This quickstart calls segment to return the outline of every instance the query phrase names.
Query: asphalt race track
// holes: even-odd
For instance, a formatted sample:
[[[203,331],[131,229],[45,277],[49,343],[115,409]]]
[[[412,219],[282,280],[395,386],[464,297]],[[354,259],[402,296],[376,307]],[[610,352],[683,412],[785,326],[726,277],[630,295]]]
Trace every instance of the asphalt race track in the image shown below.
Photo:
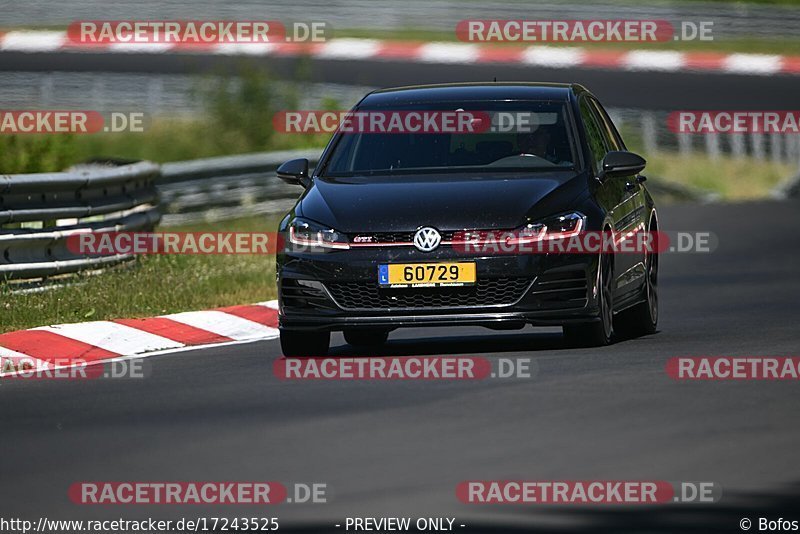
[[[524,525],[548,533],[567,527],[578,531],[739,532],[740,517],[800,518],[800,468],[796,463],[800,431],[796,382],[675,382],[667,376],[663,367],[670,356],[745,355],[798,356],[800,351],[800,201],[723,205],[674,205],[661,208],[661,229],[715,232],[720,245],[713,254],[663,254],[660,273],[661,331],[653,336],[622,341],[604,349],[568,349],[557,330],[531,329],[506,333],[473,328],[394,331],[384,353],[533,358],[539,369],[535,379],[452,382],[281,382],[272,375],[272,361],[281,356],[276,340],[151,358],[152,376],[140,381],[0,381],[2,424],[0,432],[0,506],[18,517],[37,518],[45,512],[50,519],[225,516],[278,516],[283,530],[306,524],[309,532],[331,531],[348,516],[455,516],[465,532],[502,531],[481,524],[507,524],[509,533]],[[712,504],[611,507],[465,505],[455,498],[457,482],[483,479],[716,481],[724,488],[721,502]],[[250,480],[327,483],[331,497],[329,504],[283,504],[272,508],[173,506],[76,506],[69,501],[66,488],[75,481]],[[338,334],[333,341],[335,355],[351,354]]]

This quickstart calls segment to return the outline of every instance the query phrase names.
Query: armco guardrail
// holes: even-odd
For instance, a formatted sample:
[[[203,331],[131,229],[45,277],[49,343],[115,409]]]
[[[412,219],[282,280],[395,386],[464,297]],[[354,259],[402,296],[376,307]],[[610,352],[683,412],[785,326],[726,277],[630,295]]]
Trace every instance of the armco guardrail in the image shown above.
[[[34,279],[98,268],[132,259],[133,255],[121,255],[91,258],[76,254],[66,247],[67,236],[88,232],[152,229],[159,219],[158,193],[154,182],[161,172],[159,166],[148,161],[118,167],[95,165],[76,167],[63,172],[21,175],[0,175],[0,279]]]
[[[289,159],[307,158],[313,168],[320,155],[320,150],[310,150],[284,151],[213,158],[163,164],[161,177],[158,181],[163,207],[162,225],[186,224],[199,221],[222,220],[244,216],[280,211],[291,206],[298,197],[299,189],[272,178],[278,166]]]
[[[32,280],[100,268],[132,259],[134,255],[87,257],[69,250],[66,243],[68,236],[90,232],[127,231],[150,231],[158,224],[170,225],[219,220],[279,211],[288,207],[296,200],[299,190],[274,178],[277,166],[290,159],[307,157],[314,166],[320,154],[319,149],[263,153],[203,159],[161,165],[145,162],[116,166],[94,164],[75,167],[64,172],[0,176],[0,280]]]
[[[800,198],[800,173],[781,183],[772,190],[771,195],[774,199],[783,200],[793,198]]]

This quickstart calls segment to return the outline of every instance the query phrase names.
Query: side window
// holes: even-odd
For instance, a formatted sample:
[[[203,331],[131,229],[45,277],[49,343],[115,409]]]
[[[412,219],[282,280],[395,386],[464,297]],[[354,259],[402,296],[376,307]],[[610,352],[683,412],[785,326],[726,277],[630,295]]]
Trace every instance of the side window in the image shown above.
[[[591,106],[599,120],[606,143],[610,150],[626,150],[616,129],[608,115],[599,103],[593,99],[586,99],[590,100]]]
[[[599,171],[601,162],[608,151],[601,126],[591,108],[587,98],[580,99],[580,113],[585,130],[588,144],[591,154],[591,160],[592,168],[596,174]]]

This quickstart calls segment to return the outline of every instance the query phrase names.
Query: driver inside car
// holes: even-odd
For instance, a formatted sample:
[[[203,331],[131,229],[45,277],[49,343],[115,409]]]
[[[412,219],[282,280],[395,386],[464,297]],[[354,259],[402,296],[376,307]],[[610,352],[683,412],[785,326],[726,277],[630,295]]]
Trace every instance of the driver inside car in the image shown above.
[[[562,161],[556,156],[555,151],[551,145],[551,134],[547,128],[540,127],[531,132],[518,133],[516,138],[519,156],[535,156],[546,160],[553,164],[560,165],[570,163]]]

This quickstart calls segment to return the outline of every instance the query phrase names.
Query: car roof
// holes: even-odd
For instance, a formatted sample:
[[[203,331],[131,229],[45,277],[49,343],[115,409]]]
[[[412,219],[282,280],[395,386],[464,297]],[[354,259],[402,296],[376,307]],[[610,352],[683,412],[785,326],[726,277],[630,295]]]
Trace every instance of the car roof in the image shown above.
[[[496,82],[492,83],[470,83],[427,85],[409,86],[376,90],[366,96],[359,104],[368,106],[383,105],[423,103],[433,103],[441,101],[483,101],[506,100],[567,100],[571,95],[586,91],[583,87],[577,84],[516,82]]]

